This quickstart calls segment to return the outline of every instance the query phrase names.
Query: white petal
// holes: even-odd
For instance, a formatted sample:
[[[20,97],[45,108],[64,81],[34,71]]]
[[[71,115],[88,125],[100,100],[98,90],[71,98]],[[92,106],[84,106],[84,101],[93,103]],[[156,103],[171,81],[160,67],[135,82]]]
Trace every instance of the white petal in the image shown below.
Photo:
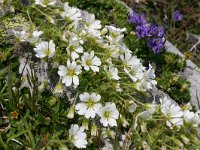
[[[91,69],[95,72],[99,72],[99,67],[95,66],[91,66]]]
[[[73,76],[73,81],[74,85],[79,85],[79,80],[78,76]]]
[[[66,86],[70,86],[72,83],[72,77],[68,76],[65,76],[62,80],[62,84],[63,82]]]
[[[117,126],[117,123],[115,119],[111,118],[109,120],[109,125],[113,127],[113,126]]]

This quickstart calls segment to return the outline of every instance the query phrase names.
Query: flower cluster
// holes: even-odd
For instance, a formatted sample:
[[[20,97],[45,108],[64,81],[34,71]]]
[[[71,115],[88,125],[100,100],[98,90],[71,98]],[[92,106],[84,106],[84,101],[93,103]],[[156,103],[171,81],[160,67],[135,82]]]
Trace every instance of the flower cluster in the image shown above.
[[[173,104],[170,100],[165,97],[166,98],[164,98],[160,100],[161,104],[161,111],[166,118],[166,123],[168,127],[172,128],[174,126],[180,127],[181,126],[185,123],[185,124],[189,123],[193,125],[191,126],[197,127],[200,123],[200,118],[199,114],[200,112],[198,110],[196,113],[192,112],[188,109],[183,109],[179,106],[175,104]]]
[[[165,33],[164,27],[163,26],[159,26],[156,24],[150,24],[145,18],[145,14],[141,14],[134,12],[131,15],[130,13],[129,21],[130,23],[134,23],[136,26],[136,33],[139,38],[148,38],[148,41],[147,46],[152,49],[154,53],[158,53],[164,46],[163,38]]]

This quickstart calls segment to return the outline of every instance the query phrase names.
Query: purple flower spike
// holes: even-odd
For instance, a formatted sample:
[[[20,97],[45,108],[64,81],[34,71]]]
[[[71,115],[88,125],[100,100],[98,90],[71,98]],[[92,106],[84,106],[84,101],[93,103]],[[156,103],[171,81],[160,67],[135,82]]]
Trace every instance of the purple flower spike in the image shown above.
[[[132,23],[133,23],[137,24],[139,20],[140,16],[139,18],[140,15],[138,13],[134,12],[131,14],[130,14],[129,18],[129,22]]]
[[[152,49],[154,53],[159,53],[160,51],[164,46],[164,41],[163,43],[162,38],[150,38],[147,44],[148,47]]]
[[[183,19],[183,14],[181,14],[179,10],[175,10],[174,13],[174,20],[175,22],[180,21]]]
[[[143,14],[139,14],[135,12],[134,11],[131,15],[130,13],[129,22],[131,23],[135,23],[137,25],[142,25],[147,24],[147,21],[145,19],[145,15]]]
[[[164,26],[159,26],[156,24],[152,24],[150,27],[149,31],[149,35],[152,36],[159,37],[159,38],[163,37],[165,33]]]
[[[148,34],[151,32],[149,32],[150,28],[148,24],[144,25],[140,25],[136,26],[136,35],[140,38],[142,38],[147,37],[152,35]]]
[[[159,26],[156,24],[149,24],[145,18],[145,15],[143,14],[141,14],[134,12],[129,16],[129,21],[130,23],[134,23],[136,26],[136,33],[137,37],[142,38],[147,38],[148,40],[147,46],[153,50],[155,54],[156,53],[159,53],[160,51],[164,46],[164,42],[162,40],[163,36],[164,38],[165,31],[164,26]]]

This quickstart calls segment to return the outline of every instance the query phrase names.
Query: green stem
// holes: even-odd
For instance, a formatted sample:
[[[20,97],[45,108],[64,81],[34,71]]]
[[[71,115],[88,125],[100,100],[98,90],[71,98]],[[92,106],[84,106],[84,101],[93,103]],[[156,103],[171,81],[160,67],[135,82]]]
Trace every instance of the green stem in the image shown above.
[[[159,135],[158,135],[156,139],[155,137],[155,139],[151,145],[150,148],[153,149],[154,149],[154,144],[155,146],[156,141],[158,141],[158,140],[164,132],[165,130],[165,125],[161,130]]]
[[[139,104],[143,106],[144,106],[146,105],[132,97],[130,94],[123,94],[127,96],[128,96],[134,101]]]
[[[29,13],[28,9],[27,8],[27,13],[29,20],[31,23],[32,25],[33,23]]]
[[[6,144],[4,143],[2,138],[0,134],[0,144],[3,148],[4,150],[8,150],[8,148]]]
[[[29,139],[30,139],[32,148],[34,150],[35,148],[35,143],[32,133],[31,133],[29,128],[26,122],[25,125],[25,126],[27,130]]]

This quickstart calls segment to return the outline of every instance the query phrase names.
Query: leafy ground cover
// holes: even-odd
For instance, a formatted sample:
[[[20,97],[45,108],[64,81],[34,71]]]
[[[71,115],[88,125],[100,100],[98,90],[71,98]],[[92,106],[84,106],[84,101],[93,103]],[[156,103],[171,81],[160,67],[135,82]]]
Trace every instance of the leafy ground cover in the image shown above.
[[[1,18],[1,29],[0,36],[1,40],[0,109],[1,116],[0,121],[0,149],[78,149],[82,148],[93,149],[160,149],[177,149],[181,148],[192,149],[198,149],[200,145],[196,128],[200,125],[199,112],[194,112],[189,105],[180,106],[172,104],[170,100],[166,97],[160,100],[160,105],[154,102],[148,103],[142,103],[148,90],[152,89],[156,84],[155,75],[160,86],[179,98],[180,91],[187,94],[188,84],[177,76],[177,72],[184,68],[185,62],[173,54],[162,52],[156,55],[147,47],[145,41],[139,40],[134,33],[135,27],[128,23],[128,11],[120,4],[112,0],[94,2],[90,1],[69,1],[69,3],[50,1],[10,1],[1,2],[1,9],[5,11]],[[157,69],[155,74],[151,62],[155,65]],[[71,6],[77,6],[83,10],[78,9]],[[176,88],[183,89],[177,92]],[[89,13],[93,13],[97,16],[96,20],[94,15]]]

